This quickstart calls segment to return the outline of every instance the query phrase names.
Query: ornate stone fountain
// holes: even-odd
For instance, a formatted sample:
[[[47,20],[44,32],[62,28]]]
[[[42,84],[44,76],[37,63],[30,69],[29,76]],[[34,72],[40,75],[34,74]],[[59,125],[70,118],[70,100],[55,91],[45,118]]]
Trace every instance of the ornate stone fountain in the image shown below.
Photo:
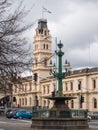
[[[52,75],[57,78],[58,82],[58,91],[57,95],[52,95],[48,97],[44,97],[44,98],[55,101],[54,102],[54,106],[50,109],[46,110],[37,110],[33,111],[32,126],[32,130],[60,130],[72,130],[70,129],[77,130],[86,130],[88,129],[87,114],[87,110],[73,110],[69,109],[68,104],[67,106],[66,101],[71,100],[77,98],[75,97],[70,97],[72,96],[67,97],[63,95],[62,90],[62,79],[70,75],[70,65],[66,60],[65,65],[65,72],[62,72],[62,57],[64,54],[61,50],[61,49],[63,46],[63,45],[60,40],[60,44],[59,42],[58,47],[59,48],[58,53],[56,50],[55,52],[57,56],[58,54],[58,72],[51,70],[54,69],[55,71],[55,68],[50,69]],[[52,65],[51,67],[53,67]]]

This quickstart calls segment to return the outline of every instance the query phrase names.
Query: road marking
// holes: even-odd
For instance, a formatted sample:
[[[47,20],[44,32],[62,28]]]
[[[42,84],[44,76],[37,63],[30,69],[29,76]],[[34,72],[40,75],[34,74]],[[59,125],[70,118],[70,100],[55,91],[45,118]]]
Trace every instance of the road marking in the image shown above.
[[[0,121],[0,123],[7,123],[5,122],[4,122]]]
[[[31,121],[27,120],[14,119],[13,120],[12,118],[13,123],[19,124],[22,123],[22,122],[28,124],[26,123],[31,124]],[[0,121],[0,124],[8,124],[12,123],[12,122],[2,121]]]
[[[93,125],[89,125],[89,128],[98,128],[98,126]]]
[[[19,121],[29,123],[31,123],[31,120],[27,120],[19,119],[12,119],[14,118],[10,119],[14,121]]]
[[[0,128],[0,130],[5,130],[1,128]]]

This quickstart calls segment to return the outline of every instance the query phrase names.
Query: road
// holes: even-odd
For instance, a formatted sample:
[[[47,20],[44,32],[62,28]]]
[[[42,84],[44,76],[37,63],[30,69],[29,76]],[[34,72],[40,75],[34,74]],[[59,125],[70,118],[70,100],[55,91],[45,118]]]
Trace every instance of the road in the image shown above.
[[[0,130],[32,130],[31,127],[31,120],[26,120],[12,119],[7,119],[7,118],[2,116],[1,118],[0,116]]]
[[[90,120],[92,121],[88,122],[89,126],[89,128],[97,128],[98,130],[98,120]]]
[[[27,120],[15,119],[9,119],[3,116],[0,116],[0,130],[32,130],[31,125],[31,120]],[[90,120],[92,121],[88,122],[90,130],[98,130],[98,120]]]

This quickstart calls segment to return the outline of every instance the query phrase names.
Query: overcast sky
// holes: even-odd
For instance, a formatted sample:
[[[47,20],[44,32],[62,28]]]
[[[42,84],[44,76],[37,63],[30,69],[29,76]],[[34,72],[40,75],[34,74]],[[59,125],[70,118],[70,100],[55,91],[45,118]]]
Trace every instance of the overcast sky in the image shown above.
[[[55,37],[57,37],[57,41],[59,42],[61,40],[64,45],[63,50],[65,54],[63,58],[63,59],[67,59],[70,61],[71,65],[73,68],[88,67],[93,67],[98,66],[98,0],[23,0],[23,4],[25,5],[27,9],[31,9],[30,13],[28,16],[27,21],[34,23],[34,25],[31,30],[29,30],[26,34],[26,35],[31,43],[32,42],[34,33],[37,26],[37,20],[41,18],[42,18],[42,8],[43,6],[53,13],[44,13],[44,18],[46,18],[48,22],[48,27],[53,38],[53,44],[55,47]],[[21,0],[17,0],[19,1]]]

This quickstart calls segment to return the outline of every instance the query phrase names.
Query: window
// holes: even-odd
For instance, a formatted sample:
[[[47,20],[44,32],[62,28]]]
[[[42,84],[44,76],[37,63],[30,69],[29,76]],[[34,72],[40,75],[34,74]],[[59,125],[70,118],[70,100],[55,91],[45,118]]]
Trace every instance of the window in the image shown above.
[[[45,44],[43,44],[43,49],[45,49]]]
[[[68,89],[68,83],[66,83],[66,92]]]
[[[74,102],[75,101],[71,100],[71,108],[74,108]]]
[[[45,31],[45,37],[47,34],[46,29]]]
[[[93,79],[93,89],[97,88],[96,87],[96,81],[97,80]]]
[[[94,108],[97,108],[97,102],[96,98],[94,98],[93,103]]]
[[[80,80],[78,83],[78,90],[82,90],[81,89],[82,82]]]
[[[70,82],[70,87],[72,91],[73,89],[73,82]]]
[[[25,105],[27,105],[27,98],[25,98]]]
[[[48,43],[46,46],[46,49],[48,49]]]

